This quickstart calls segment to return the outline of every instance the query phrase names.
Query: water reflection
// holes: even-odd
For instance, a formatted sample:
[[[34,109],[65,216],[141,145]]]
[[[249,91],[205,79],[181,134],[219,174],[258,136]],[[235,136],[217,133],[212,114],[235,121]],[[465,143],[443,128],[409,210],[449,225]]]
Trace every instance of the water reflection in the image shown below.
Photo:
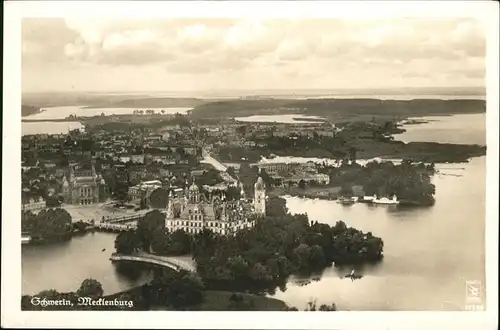
[[[288,283],[286,292],[277,291],[274,297],[281,299],[298,308],[304,308],[308,300],[316,299],[319,304],[336,303],[340,310],[457,310],[465,304],[465,281],[477,279],[484,283],[484,232],[485,206],[484,202],[485,190],[485,157],[475,158],[468,164],[460,164],[465,170],[462,177],[443,176],[435,178],[436,190],[436,204],[432,207],[407,207],[403,206],[387,207],[381,205],[355,204],[347,208],[332,201],[306,199],[294,197],[287,198],[288,207],[292,213],[307,213],[312,220],[334,225],[336,221],[343,220],[348,225],[380,237],[384,240],[384,260],[379,264],[355,268],[363,278],[354,282],[343,277],[353,269],[349,266],[341,268],[331,267],[322,272],[320,281],[294,277]]]

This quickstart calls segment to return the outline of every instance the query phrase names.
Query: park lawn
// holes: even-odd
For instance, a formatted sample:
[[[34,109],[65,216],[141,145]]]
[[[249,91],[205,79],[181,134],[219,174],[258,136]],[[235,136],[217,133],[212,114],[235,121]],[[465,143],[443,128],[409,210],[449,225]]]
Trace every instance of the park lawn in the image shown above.
[[[205,291],[204,301],[199,304],[190,306],[185,310],[198,311],[229,311],[230,298],[233,292],[225,291]],[[264,296],[242,293],[237,293],[242,296],[246,302],[253,302],[253,305],[257,311],[283,311],[287,306],[283,301],[277,299]],[[174,310],[174,308],[162,306],[154,306],[149,309],[157,311],[162,310]]]
[[[204,301],[200,304],[196,306],[192,306],[194,310],[207,311],[227,311],[229,307],[230,300],[229,300],[233,292],[225,291],[206,291],[205,294]],[[253,304],[258,311],[280,311],[287,307],[287,306],[283,301],[269,297],[250,294],[242,293],[238,293],[243,297],[245,301],[249,302],[253,302]]]

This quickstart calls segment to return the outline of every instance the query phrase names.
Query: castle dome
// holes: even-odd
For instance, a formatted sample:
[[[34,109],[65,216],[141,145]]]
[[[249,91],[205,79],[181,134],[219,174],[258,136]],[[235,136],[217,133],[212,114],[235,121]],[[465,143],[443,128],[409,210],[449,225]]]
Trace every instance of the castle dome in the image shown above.
[[[254,189],[257,190],[263,190],[265,189],[265,185],[263,181],[262,177],[259,176],[256,183],[255,182]]]
[[[194,183],[194,180],[192,184],[189,188],[190,193],[191,192],[195,192],[199,191],[199,190],[198,186]]]

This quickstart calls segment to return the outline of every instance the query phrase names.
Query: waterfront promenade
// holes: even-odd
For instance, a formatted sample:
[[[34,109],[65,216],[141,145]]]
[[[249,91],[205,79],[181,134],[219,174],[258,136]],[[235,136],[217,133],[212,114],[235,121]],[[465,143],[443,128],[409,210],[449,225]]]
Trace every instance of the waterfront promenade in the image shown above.
[[[133,254],[127,255],[114,253],[110,258],[111,261],[130,261],[147,263],[161,266],[170,268],[176,271],[184,270],[192,272],[196,272],[196,265],[191,256],[179,256],[173,257],[165,256],[161,256],[144,252],[138,252]]]
[[[81,221],[86,222],[90,222],[93,220],[96,222],[109,222],[113,223],[120,222],[128,222],[136,220],[141,217],[143,217],[149,210],[148,209],[139,211],[115,208],[111,207],[109,202],[107,203],[103,203],[87,205],[84,206],[80,205],[62,204],[61,208],[67,211],[71,216],[73,222],[77,222]],[[39,211],[33,213],[38,213]]]

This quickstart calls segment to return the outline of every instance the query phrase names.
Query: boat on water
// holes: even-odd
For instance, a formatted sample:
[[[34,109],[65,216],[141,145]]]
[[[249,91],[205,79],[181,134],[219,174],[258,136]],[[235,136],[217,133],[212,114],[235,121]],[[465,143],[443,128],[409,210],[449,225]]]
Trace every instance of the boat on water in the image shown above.
[[[349,278],[353,281],[357,279],[359,279],[363,277],[362,275],[359,275],[355,273],[355,270],[352,270],[350,273],[350,274],[345,275],[344,278]]]
[[[343,205],[351,205],[357,202],[358,201],[358,197],[339,197],[337,202]]]
[[[22,236],[21,239],[21,243],[24,244],[29,244],[27,243],[31,242],[32,238],[29,236]]]
[[[382,205],[396,205],[400,203],[398,199],[397,200],[397,196],[393,195],[392,198],[383,197],[379,198],[375,195],[373,198],[372,203]]]
[[[375,197],[373,196],[364,196],[358,200],[360,201],[358,202],[365,203],[372,203]]]

